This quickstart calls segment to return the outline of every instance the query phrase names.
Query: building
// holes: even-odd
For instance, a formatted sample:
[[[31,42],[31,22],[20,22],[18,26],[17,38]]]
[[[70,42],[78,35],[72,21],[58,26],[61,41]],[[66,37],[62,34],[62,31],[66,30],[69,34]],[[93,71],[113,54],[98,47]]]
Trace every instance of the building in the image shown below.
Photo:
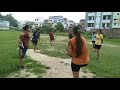
[[[62,17],[64,16],[50,16],[48,20],[48,24],[49,23],[53,26],[51,27],[55,27],[57,24],[57,23],[61,22],[63,25],[65,30],[69,29],[70,28],[74,25],[74,21],[72,20],[67,20],[69,19]]]
[[[113,16],[112,27],[113,28],[120,28],[120,12],[114,12]]]
[[[85,22],[84,18],[83,20],[82,18],[79,22],[79,24],[81,28],[81,30],[84,30]]]
[[[44,18],[42,17],[36,17],[35,20],[35,25],[38,26],[42,26],[44,23]]]
[[[112,28],[113,16],[113,12],[86,12],[85,21],[85,30],[90,29],[111,29]]]
[[[9,30],[10,26],[10,22],[8,21],[0,20],[0,29],[5,30]]]

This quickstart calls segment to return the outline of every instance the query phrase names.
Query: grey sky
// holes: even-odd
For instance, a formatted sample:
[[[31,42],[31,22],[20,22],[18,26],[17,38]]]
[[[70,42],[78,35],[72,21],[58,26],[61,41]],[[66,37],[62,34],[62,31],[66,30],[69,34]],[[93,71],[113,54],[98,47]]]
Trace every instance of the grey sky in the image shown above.
[[[85,19],[85,12],[1,12],[2,15],[7,15],[5,14],[11,13],[15,19],[17,19],[19,21],[23,21],[27,20],[30,21],[34,21],[35,17],[42,17],[47,19],[49,16],[54,16],[61,15],[65,18],[69,18],[67,19],[72,20],[76,22],[77,24],[81,19]]]

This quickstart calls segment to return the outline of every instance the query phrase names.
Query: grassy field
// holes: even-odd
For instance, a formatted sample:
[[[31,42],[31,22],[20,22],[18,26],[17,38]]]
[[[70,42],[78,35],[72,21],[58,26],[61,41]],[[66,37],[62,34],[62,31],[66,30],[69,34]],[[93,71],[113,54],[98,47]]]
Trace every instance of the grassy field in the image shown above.
[[[87,35],[83,34],[83,36],[87,38],[89,52],[90,58],[90,62],[88,66],[83,69],[87,69],[91,70],[92,73],[96,75],[97,78],[101,77],[102,78],[119,78],[120,76],[120,69],[119,71],[120,65],[120,45],[119,47],[120,43],[120,39],[109,39],[105,38],[104,40],[104,44],[108,44],[102,46],[100,53],[100,58],[97,62],[96,57],[96,52],[92,52],[91,49],[91,44],[88,43],[91,43],[91,40]],[[41,51],[41,53],[46,54],[53,57],[54,55],[54,57],[65,58],[70,58],[63,52],[65,52],[67,44],[67,34],[60,34],[62,35],[58,34],[60,35],[54,35],[56,36],[55,41],[56,39],[55,44],[56,45],[52,48],[51,48],[49,43],[49,39],[48,35],[41,35],[41,42],[39,44],[38,49],[42,50]],[[107,45],[114,45],[116,47],[109,46]]]
[[[100,60],[95,60],[96,58],[96,54],[95,52],[91,52],[91,44],[88,43],[88,46],[90,58],[90,62],[88,66],[83,68],[85,69],[89,69],[92,73],[96,75],[97,78],[101,77],[104,78],[119,78],[120,76],[120,54],[120,39],[109,39],[105,38],[104,40],[104,44],[114,45],[115,47],[104,45],[102,47],[100,53]],[[16,38],[22,32],[12,31],[0,31],[0,67],[0,77],[5,77],[3,76],[7,75],[12,72],[19,71],[18,66],[19,68],[18,57],[18,44]],[[43,34],[41,35],[41,39],[39,44],[37,48],[39,49],[41,53],[54,57],[65,58],[69,58],[66,54],[65,56],[65,52],[68,40],[67,33],[58,33],[56,34],[55,35],[55,45],[54,47],[50,47],[48,34]],[[26,57],[25,60],[25,64],[32,62],[33,64],[27,66],[30,70],[32,67],[33,71],[31,72],[40,73],[44,73],[46,72],[42,70],[49,68],[45,66],[37,63],[37,62]],[[90,42],[89,34],[82,34],[87,38],[87,42]],[[30,48],[32,48],[32,45],[30,45]],[[42,69],[43,68],[45,69]]]
[[[22,32],[12,31],[0,31],[0,77],[4,77],[8,75],[12,72],[15,72],[20,70],[19,65],[19,61],[18,56],[19,58],[18,53],[18,46],[17,39],[16,39],[21,33]],[[46,66],[42,66],[42,65],[37,63],[37,62],[30,59],[26,57],[24,60],[25,61],[24,63],[26,64],[32,62],[32,67],[31,65],[27,65],[27,68],[31,69],[29,68],[34,69],[31,71],[37,73],[40,72],[41,74],[41,70],[44,72],[42,68],[46,68]],[[39,67],[39,71],[38,69]],[[37,72],[36,70],[37,68]]]

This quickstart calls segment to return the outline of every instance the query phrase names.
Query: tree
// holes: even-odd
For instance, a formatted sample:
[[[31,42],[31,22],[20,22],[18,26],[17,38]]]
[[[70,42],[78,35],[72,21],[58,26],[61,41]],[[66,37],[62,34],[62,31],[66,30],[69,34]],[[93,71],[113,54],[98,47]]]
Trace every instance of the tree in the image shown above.
[[[57,25],[55,27],[56,31],[64,32],[65,31],[64,28],[63,24],[61,22],[57,23]]]
[[[13,14],[8,14],[5,16],[0,15],[0,20],[5,20],[10,22],[10,26],[12,26],[17,27],[18,25],[18,21],[15,19],[14,18],[12,15]]]
[[[15,19],[14,18],[12,15],[13,14],[6,14],[8,15],[4,16],[5,20],[6,20],[10,22],[10,26],[12,26],[17,27],[18,25],[18,21]]]
[[[41,28],[41,33],[49,33],[50,31],[54,31],[54,29],[50,26],[52,25],[43,25]]]

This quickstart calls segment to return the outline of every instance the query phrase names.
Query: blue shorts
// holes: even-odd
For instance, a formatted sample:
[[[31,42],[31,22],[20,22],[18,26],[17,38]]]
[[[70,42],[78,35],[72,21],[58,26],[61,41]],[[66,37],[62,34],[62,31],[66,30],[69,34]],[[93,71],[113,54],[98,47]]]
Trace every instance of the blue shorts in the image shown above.
[[[18,47],[21,49],[22,49],[22,54],[23,52],[22,56],[19,57],[22,59],[23,59],[26,53],[27,49],[25,46],[24,48],[21,46]]]

